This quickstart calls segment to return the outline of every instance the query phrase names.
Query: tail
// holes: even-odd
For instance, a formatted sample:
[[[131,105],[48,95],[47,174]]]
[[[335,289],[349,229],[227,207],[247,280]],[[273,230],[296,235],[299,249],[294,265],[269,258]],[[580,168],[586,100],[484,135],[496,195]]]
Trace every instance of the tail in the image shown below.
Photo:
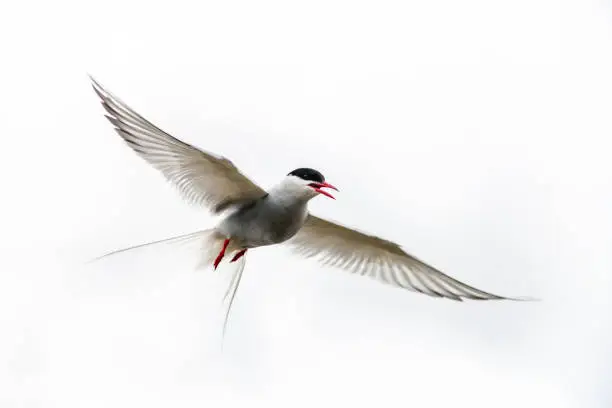
[[[199,240],[203,249],[201,261],[198,265],[198,267],[206,265],[208,260],[214,258],[214,252],[223,238],[215,229],[207,229],[160,240],[153,241],[124,248],[113,251],[97,257],[87,262],[88,263],[92,263],[119,254],[149,247],[165,244],[185,244],[192,243]]]
[[[88,263],[92,263],[114,255],[158,245],[167,244],[185,244],[199,241],[200,252],[201,256],[196,269],[211,267],[223,244],[225,237],[214,229],[207,229],[169,238],[145,243],[113,251],[100,256],[89,261]],[[231,277],[229,285],[223,298],[223,303],[226,304],[222,334],[222,338],[224,339],[230,314],[234,299],[242,277],[246,262],[246,254],[235,262],[229,262],[232,258],[234,252],[243,248],[235,247],[231,241],[226,250],[226,255],[220,265],[226,264],[226,268],[231,270]]]
[[[222,332],[222,342],[225,337],[226,330],[229,317],[235,296],[241,280],[242,276],[246,263],[246,254],[235,262],[230,265],[233,265],[232,277],[223,299],[223,303],[227,303],[226,307]]]
[[[235,296],[239,287],[246,263],[246,253],[240,257],[237,261],[231,261],[234,255],[243,248],[234,245],[234,241],[230,241],[220,265],[218,272],[225,274],[229,274],[231,277],[221,305],[225,307],[222,331],[222,340],[221,347],[223,347],[223,343],[227,329],[229,319]],[[226,237],[217,232],[213,231],[201,241],[201,259],[198,268],[210,268],[218,255],[222,247]]]

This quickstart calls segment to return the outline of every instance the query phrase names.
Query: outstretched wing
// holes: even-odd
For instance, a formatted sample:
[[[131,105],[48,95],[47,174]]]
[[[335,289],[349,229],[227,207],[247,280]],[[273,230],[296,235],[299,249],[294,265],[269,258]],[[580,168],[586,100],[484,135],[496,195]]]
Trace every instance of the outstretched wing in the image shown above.
[[[158,170],[179,189],[185,199],[193,203],[205,206],[215,213],[222,211],[231,206],[250,201],[264,195],[265,191],[240,172],[230,160],[199,149],[176,138],[162,130],[137,113],[126,104],[105,89],[91,77],[93,88],[100,98],[103,106],[108,113],[106,117],[115,127],[116,131],[135,152]]]
[[[369,276],[385,283],[437,297],[444,297],[459,301],[465,298],[478,300],[511,299],[493,294],[474,288],[451,277],[403,251],[398,244],[342,226],[309,214],[303,228],[288,242],[300,254],[307,257],[315,257],[327,265],[332,265],[356,274]]]

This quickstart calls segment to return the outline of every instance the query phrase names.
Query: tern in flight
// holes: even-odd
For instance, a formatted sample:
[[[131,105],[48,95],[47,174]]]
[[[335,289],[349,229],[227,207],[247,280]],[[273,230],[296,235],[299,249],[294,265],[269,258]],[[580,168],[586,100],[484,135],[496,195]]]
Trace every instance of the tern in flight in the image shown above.
[[[105,256],[148,245],[176,240],[198,240],[202,243],[204,263],[216,269],[222,262],[234,265],[231,282],[226,294],[229,298],[224,327],[244,269],[247,252],[258,247],[284,243],[291,246],[297,254],[356,274],[369,276],[385,283],[431,296],[460,301],[464,298],[476,300],[527,300],[500,296],[476,288],[451,277],[406,252],[396,243],[346,227],[335,222],[312,215],[308,210],[308,202],[319,195],[334,199],[329,190],[337,190],[319,171],[309,168],[298,168],[288,173],[277,185],[265,190],[248,178],[228,159],[188,144],[171,135],[150,122],[91,78],[93,87],[107,113],[106,117],[127,145],[174,184],[186,200],[206,208],[216,215],[225,215],[215,227],[189,234],[115,251]]]

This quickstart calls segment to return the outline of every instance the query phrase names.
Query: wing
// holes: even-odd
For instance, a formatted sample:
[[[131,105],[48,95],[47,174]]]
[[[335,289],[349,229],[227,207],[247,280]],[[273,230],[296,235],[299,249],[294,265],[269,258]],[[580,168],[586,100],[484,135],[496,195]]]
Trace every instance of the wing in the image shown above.
[[[403,251],[398,244],[377,237],[365,234],[317,217],[309,215],[303,228],[287,243],[294,246],[297,252],[307,257],[316,257],[325,264],[338,267],[360,275],[366,275],[392,285],[423,293],[431,296],[448,298],[459,301],[465,298],[478,300],[503,299],[511,299],[485,292],[456,280]]]
[[[91,78],[94,90],[101,99],[102,105],[108,113],[106,117],[115,127],[116,131],[134,151],[162,173],[166,179],[176,185],[184,198],[193,203],[205,206],[217,213],[231,207],[263,196],[266,192],[241,173],[230,160],[199,149],[172,136],[145,119]]]

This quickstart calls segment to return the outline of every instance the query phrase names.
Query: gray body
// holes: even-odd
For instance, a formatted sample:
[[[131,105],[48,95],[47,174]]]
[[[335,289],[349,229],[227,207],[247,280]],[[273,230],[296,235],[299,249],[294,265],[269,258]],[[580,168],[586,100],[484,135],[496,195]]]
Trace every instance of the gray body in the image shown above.
[[[303,226],[308,214],[306,200],[289,199],[273,192],[254,201],[241,206],[228,216],[215,229],[226,238],[230,239],[233,245],[242,248],[252,248],[281,243],[293,237]]]

